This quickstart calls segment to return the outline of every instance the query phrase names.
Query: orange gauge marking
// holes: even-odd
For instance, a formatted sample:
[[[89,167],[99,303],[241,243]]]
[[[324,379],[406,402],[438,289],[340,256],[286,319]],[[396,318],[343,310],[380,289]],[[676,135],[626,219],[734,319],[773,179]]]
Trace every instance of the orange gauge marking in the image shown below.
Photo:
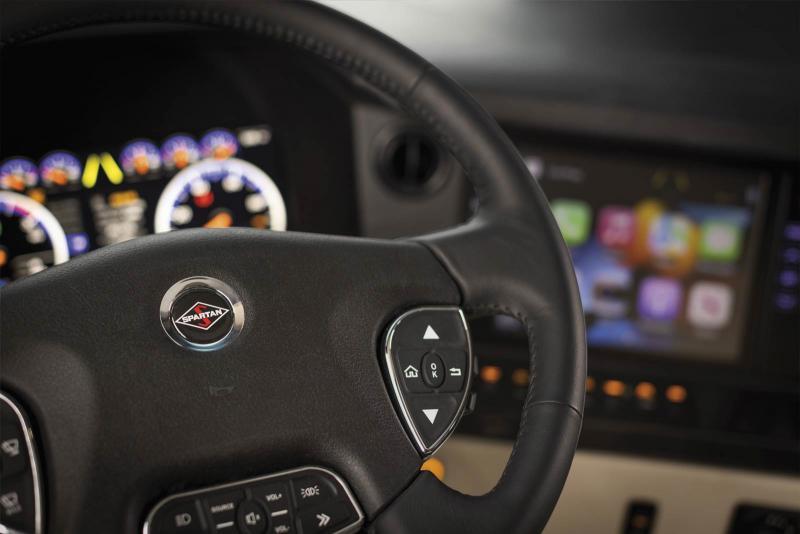
[[[226,146],[218,146],[213,149],[213,155],[214,159],[223,160],[228,158],[232,156],[234,151],[230,148]]]
[[[7,185],[12,189],[18,191],[22,191],[25,189],[26,185],[23,177],[19,175],[12,175],[8,177]]]
[[[189,154],[187,150],[183,149],[178,149],[174,154],[173,158],[174,164],[177,169],[182,169],[189,164]]]
[[[250,220],[251,227],[259,229],[265,229],[269,227],[270,221],[268,216],[263,214],[254,215]]]
[[[147,174],[150,170],[150,163],[147,155],[138,155],[134,157],[134,168],[136,173],[140,175]]]
[[[227,228],[233,226],[233,220],[231,215],[227,211],[222,211],[215,215],[210,219],[202,226],[205,228]]]
[[[45,191],[41,188],[36,188],[29,191],[28,194],[29,197],[40,204],[44,204],[46,197]]]
[[[66,173],[63,169],[51,169],[45,176],[53,183],[57,185],[66,185],[68,181],[68,177]]]

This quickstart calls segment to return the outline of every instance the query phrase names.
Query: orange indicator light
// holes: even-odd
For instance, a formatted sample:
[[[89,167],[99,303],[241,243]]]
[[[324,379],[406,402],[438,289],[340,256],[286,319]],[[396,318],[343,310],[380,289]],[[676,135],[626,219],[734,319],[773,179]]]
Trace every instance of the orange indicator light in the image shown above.
[[[649,382],[641,382],[636,385],[634,392],[637,398],[643,401],[651,401],[655,399],[657,391],[655,385]]]
[[[666,389],[665,394],[666,398],[671,402],[676,404],[680,404],[685,402],[688,396],[686,388],[680,385],[671,385]]]
[[[140,198],[138,193],[134,190],[126,190],[128,191],[123,191],[111,193],[108,198],[108,202],[110,206],[115,208],[127,205],[136,202]]]
[[[32,189],[27,193],[29,197],[40,204],[44,204],[46,199],[46,195],[44,189],[40,188]]]
[[[591,393],[595,391],[596,389],[596,382],[595,378],[591,376],[587,376],[586,381],[586,391],[587,393]]]
[[[512,372],[511,379],[513,384],[518,387],[527,387],[529,380],[530,374],[528,369],[522,368],[517,368]]]
[[[495,384],[499,382],[502,377],[502,370],[500,367],[492,365],[486,365],[481,368],[480,372],[480,376],[483,381],[489,384]]]
[[[623,381],[617,380],[606,380],[603,384],[603,392],[607,395],[611,397],[621,397],[625,394],[627,387]]]

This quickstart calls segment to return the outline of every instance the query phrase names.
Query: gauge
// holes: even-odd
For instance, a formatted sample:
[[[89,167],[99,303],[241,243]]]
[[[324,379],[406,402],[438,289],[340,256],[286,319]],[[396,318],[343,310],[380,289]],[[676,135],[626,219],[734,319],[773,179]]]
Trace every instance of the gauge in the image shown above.
[[[234,134],[227,130],[223,129],[215,129],[208,132],[201,138],[200,145],[201,154],[205,158],[224,159],[235,156],[238,150],[238,143]]]
[[[176,134],[166,139],[163,144],[161,150],[161,156],[165,167],[170,170],[175,169],[180,170],[193,163],[199,159],[200,153],[199,146],[193,138],[184,134]]]
[[[128,176],[137,175],[141,176],[159,170],[161,166],[161,156],[158,147],[153,143],[147,140],[137,140],[131,142],[124,147],[120,155],[120,160],[123,170]]]
[[[0,168],[0,188],[9,190],[22,191],[29,187],[35,186],[38,181],[38,173],[35,164],[26,158],[11,158],[4,162]]]
[[[27,196],[15,192],[0,191],[0,285],[12,280],[40,271],[49,266],[65,262],[69,259],[69,249],[67,239],[61,226],[52,213],[43,206]]]
[[[175,175],[165,188],[157,204],[154,224],[156,232],[165,232],[175,229],[194,227],[216,228],[237,226],[263,229],[286,230],[286,211],[282,196],[272,179],[255,165],[239,159],[232,158],[221,161],[206,159],[189,166]]]
[[[48,186],[64,186],[78,181],[81,174],[81,166],[80,162],[76,157],[69,153],[64,151],[57,151],[51,153],[43,158],[39,166],[40,173],[43,183]]]

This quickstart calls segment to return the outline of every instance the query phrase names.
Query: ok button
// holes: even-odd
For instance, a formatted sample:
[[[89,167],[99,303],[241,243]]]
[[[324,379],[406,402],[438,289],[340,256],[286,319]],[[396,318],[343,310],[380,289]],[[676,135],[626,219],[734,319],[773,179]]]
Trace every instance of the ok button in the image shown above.
[[[437,388],[441,386],[445,379],[445,371],[442,359],[434,352],[427,352],[422,360],[422,373],[424,382],[431,388]]]

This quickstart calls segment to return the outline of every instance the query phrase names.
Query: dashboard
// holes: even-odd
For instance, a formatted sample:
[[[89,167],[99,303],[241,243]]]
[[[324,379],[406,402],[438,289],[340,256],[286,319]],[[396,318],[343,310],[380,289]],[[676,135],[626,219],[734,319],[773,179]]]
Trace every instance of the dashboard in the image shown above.
[[[661,7],[615,10],[609,28],[643,27],[656,16],[665,25],[655,34],[620,30],[617,41],[589,51],[593,31],[571,33],[578,19],[591,31],[594,7],[578,15],[568,6],[540,5],[500,15],[464,12],[455,18],[490,43],[491,26],[535,13],[533,26],[517,26],[472,58],[457,41],[451,48],[427,38],[453,14],[418,6],[428,16],[410,21],[395,8],[357,1],[338,5],[420,50],[462,81],[502,124],[547,195],[574,262],[587,322],[589,373],[581,450],[787,475],[800,476],[800,186],[797,155],[796,102],[799,71],[769,62],[759,44],[727,63],[717,55],[691,56],[704,30],[700,13],[688,22],[656,13]],[[434,231],[468,220],[475,200],[462,171],[430,134],[408,120],[397,106],[290,48],[211,31],[191,31],[178,25],[143,35],[122,31],[75,30],[59,38],[27,44],[4,62],[0,141],[0,283],[9,283],[98,248],[148,234],[185,228],[234,226],[390,238]],[[514,318],[496,315],[471,321],[478,361],[477,404],[457,430],[462,436],[504,443],[515,436],[529,376],[526,332]],[[727,29],[714,42],[718,54],[736,38],[735,24],[723,17]],[[562,43],[565,68],[552,67],[559,50],[534,46],[536,38]],[[640,68],[641,77],[625,78],[626,60]],[[492,60],[491,53],[506,54],[507,63]],[[678,26],[684,41],[668,40]]]
[[[351,235],[357,232],[354,189],[349,151],[348,106],[338,94],[335,79],[310,73],[307,60],[291,66],[297,52],[277,49],[262,55],[254,44],[216,36],[211,47],[207,36],[178,29],[130,46],[136,36],[70,36],[62,48],[39,42],[4,61],[4,79],[19,81],[5,84],[2,99],[3,129],[0,146],[0,284],[8,283],[102,247],[141,236],[183,228],[241,226],[272,230],[319,231]],[[76,58],[91,58],[92,67],[77,72]],[[276,78],[258,64],[265,60],[282,76]],[[105,40],[101,50],[93,46],[97,38]],[[152,59],[145,65],[139,65],[141,54]],[[248,78],[261,78],[254,86]]]

